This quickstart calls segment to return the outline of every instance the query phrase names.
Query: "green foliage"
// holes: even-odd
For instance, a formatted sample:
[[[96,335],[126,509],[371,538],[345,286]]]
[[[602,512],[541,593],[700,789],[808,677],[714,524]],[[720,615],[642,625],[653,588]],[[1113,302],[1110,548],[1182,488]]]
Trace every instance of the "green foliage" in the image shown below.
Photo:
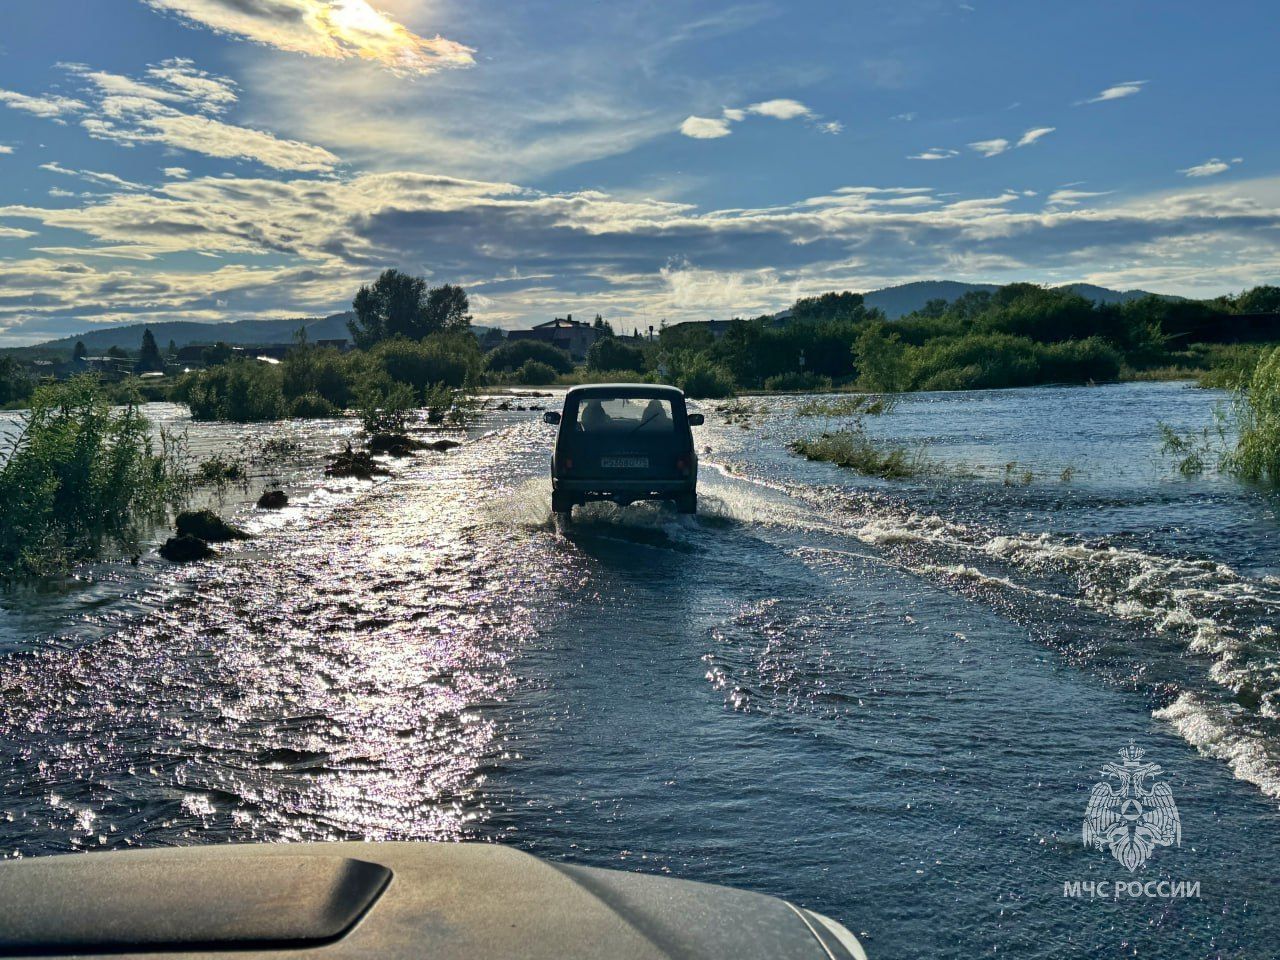
[[[488,370],[496,372],[508,372],[517,370],[528,361],[533,360],[550,365],[557,373],[566,374],[572,371],[574,367],[573,360],[569,353],[545,342],[529,339],[518,339],[507,343],[489,353],[484,361]]]
[[[0,575],[55,573],[75,561],[96,556],[108,545],[132,542],[146,525],[157,520],[186,487],[180,466],[163,443],[155,450],[146,419],[132,406],[114,412],[94,378],[84,377],[36,389],[18,434],[8,438],[8,451],[0,470]]]
[[[1233,407],[1238,431],[1237,447],[1225,458],[1225,467],[1236,476],[1251,481],[1280,485],[1280,346],[1269,350],[1260,358],[1245,388],[1237,396]]]
[[[675,384],[688,396],[694,398],[723,398],[733,396],[735,392],[734,376],[723,366],[709,362],[700,355],[683,365],[681,370],[675,378]]]
[[[364,429],[368,434],[385,433],[404,434],[410,414],[417,407],[418,397],[413,388],[406,384],[398,382],[383,374],[379,376],[370,377],[360,384],[357,391],[357,410]]]
[[[192,371],[184,376],[175,389],[174,398],[189,405],[193,419],[198,421],[225,420],[240,422],[253,422],[280,419],[288,413],[282,387],[283,376],[281,367],[249,359],[242,359],[204,370]]]
[[[441,333],[419,341],[397,339],[381,342],[364,356],[367,370],[375,374],[384,374],[391,379],[409,385],[421,399],[433,388],[441,384],[454,389],[461,388],[478,373],[481,362],[479,346],[470,333],[453,334]]]
[[[353,301],[354,318],[347,323],[356,347],[369,348],[384,340],[400,338],[416,340],[438,333],[465,330],[470,324],[468,296],[461,287],[447,284],[429,289],[425,279],[390,269],[383,272],[373,284],[362,286]]]
[[[586,366],[593,370],[625,370],[635,372],[642,372],[646,369],[645,352],[641,347],[629,344],[624,340],[609,335],[598,340],[589,348],[586,359]]]
[[[294,416],[307,416],[297,412],[297,401],[305,397],[315,396],[324,399],[330,412],[316,416],[328,416],[349,406],[352,399],[350,364],[345,356],[337,350],[300,345],[288,353],[281,364],[282,390],[284,397],[294,403]]]
[[[775,375],[766,379],[764,383],[764,388],[771,391],[782,392],[815,391],[830,391],[833,385],[831,377],[808,372],[790,372]]]
[[[336,416],[341,412],[335,405],[323,396],[316,392],[308,392],[293,398],[289,403],[290,417],[308,419],[331,418]]]
[[[535,360],[527,360],[516,372],[516,381],[523,385],[543,385],[553,383],[557,376],[556,370],[548,364]]]
[[[26,403],[31,396],[35,384],[24,367],[14,357],[0,357],[0,406],[13,406]]]

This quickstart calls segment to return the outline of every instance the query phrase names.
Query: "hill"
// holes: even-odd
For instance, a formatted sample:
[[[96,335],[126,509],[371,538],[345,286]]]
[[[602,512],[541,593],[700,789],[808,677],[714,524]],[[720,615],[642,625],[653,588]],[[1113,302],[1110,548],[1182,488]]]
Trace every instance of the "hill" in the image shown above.
[[[950,302],[969,292],[978,291],[993,292],[1000,288],[997,284],[971,283],[952,281],[919,281],[868,292],[863,296],[867,307],[878,307],[892,320],[924,307],[929,300],[941,298]],[[1069,290],[1095,302],[1107,303],[1124,302],[1149,295],[1146,291],[1138,290],[1120,291],[1085,283],[1064,284],[1060,289]],[[1175,297],[1166,297],[1166,299],[1182,299]]]

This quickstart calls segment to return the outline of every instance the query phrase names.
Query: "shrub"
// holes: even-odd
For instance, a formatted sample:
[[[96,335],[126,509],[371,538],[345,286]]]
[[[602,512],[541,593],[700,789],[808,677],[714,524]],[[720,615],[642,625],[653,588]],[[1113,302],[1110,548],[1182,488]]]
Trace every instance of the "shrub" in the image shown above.
[[[516,372],[516,380],[523,385],[541,385],[553,383],[557,376],[557,372],[551,365],[535,360],[527,360]]]
[[[1238,432],[1237,447],[1225,458],[1225,465],[1230,472],[1246,480],[1267,482],[1273,485],[1280,485],[1280,347],[1275,347],[1263,354],[1252,374],[1245,389],[1238,394],[1234,406]]]
[[[314,415],[329,416],[334,408],[340,410],[350,406],[353,394],[351,382],[353,376],[352,363],[337,350],[302,345],[288,353],[281,365],[282,375],[282,390],[285,398],[294,402],[293,407],[297,407],[296,401],[305,395],[318,395],[329,404],[330,412]],[[293,416],[307,416],[294,410]]]
[[[828,391],[832,389],[832,381],[830,377],[807,371],[780,374],[767,378],[763,384],[766,390],[781,392],[812,391]]]
[[[691,398],[721,398],[733,396],[735,390],[734,378],[723,366],[713,364],[698,356],[676,379],[677,385]]]
[[[336,416],[338,412],[333,403],[315,391],[296,396],[290,403],[290,416],[303,419],[330,418]]]
[[[591,370],[622,370],[634,372],[643,372],[645,368],[645,355],[643,349],[616,337],[605,337],[596,341],[587,352],[586,365]]]
[[[73,561],[98,556],[107,544],[132,542],[148,524],[158,520],[186,489],[185,474],[164,442],[155,450],[147,421],[133,405],[114,412],[95,379],[84,377],[36,389],[18,435],[11,438],[0,474],[0,575],[41,574],[59,571]]]
[[[480,353],[474,337],[468,333],[460,334],[440,334],[418,341],[400,339],[385,341],[369,351],[366,359],[372,370],[384,373],[392,379],[408,385],[422,398],[433,388],[441,384],[454,389],[463,387],[479,369]]]
[[[920,449],[912,451],[900,446],[883,448],[875,443],[859,428],[823,434],[818,437],[796,441],[790,446],[794,451],[810,460],[829,462],[865,475],[891,479],[901,479],[915,476],[931,468]]]
[[[1101,338],[1091,337],[1083,340],[1070,340],[1046,345],[1040,348],[1040,382],[1067,383],[1106,382],[1118,379],[1123,361],[1120,352]]]
[[[279,366],[252,360],[237,360],[219,366],[186,374],[175,390],[175,398],[189,405],[193,419],[198,421],[227,420],[238,422],[252,422],[279,419],[285,414],[286,407],[282,389],[282,371]]]
[[[520,339],[508,343],[490,352],[486,358],[485,365],[489,370],[497,372],[508,372],[517,370],[529,360],[535,360],[549,365],[559,374],[569,373],[574,367],[574,362],[569,353],[542,341],[527,339]]]

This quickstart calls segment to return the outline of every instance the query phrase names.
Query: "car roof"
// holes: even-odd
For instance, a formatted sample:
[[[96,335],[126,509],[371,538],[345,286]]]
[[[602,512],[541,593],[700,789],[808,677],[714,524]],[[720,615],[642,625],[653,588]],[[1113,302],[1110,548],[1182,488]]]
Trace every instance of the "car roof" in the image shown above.
[[[657,398],[674,399],[683,397],[683,392],[674,386],[637,383],[607,383],[574,386],[568,391],[566,398],[601,396],[627,398]]]

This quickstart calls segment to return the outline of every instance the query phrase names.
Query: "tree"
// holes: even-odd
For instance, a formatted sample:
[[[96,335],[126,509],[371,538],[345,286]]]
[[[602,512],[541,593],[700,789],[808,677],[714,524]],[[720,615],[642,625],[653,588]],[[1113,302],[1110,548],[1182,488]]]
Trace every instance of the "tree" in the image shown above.
[[[1261,285],[1242,292],[1235,301],[1235,307],[1239,313],[1246,314],[1280,313],[1280,287],[1269,285]]]
[[[167,349],[167,356],[172,359],[177,358],[178,349],[175,340],[170,339]]]
[[[202,350],[202,359],[205,366],[210,367],[228,363],[234,355],[234,351],[227,343],[220,341]]]
[[[465,329],[470,323],[469,300],[463,288],[448,284],[428,290],[425,279],[408,275],[398,270],[388,269],[371,285],[362,286],[352,302],[356,317],[347,323],[355,345],[360,348],[367,348],[381,341],[398,337],[419,340],[432,333]]]
[[[592,327],[598,332],[597,337],[611,337],[615,336],[614,330],[609,322],[605,321],[601,315],[597,314]]]
[[[87,350],[83,341],[78,340],[75,345],[73,351],[73,360],[83,360],[87,354]]]
[[[135,367],[138,372],[146,372],[163,370],[163,362],[155,338],[150,329],[146,327],[143,334],[139,357]]]
[[[112,345],[106,352],[106,356],[116,359],[127,359],[129,354],[117,345]]]

